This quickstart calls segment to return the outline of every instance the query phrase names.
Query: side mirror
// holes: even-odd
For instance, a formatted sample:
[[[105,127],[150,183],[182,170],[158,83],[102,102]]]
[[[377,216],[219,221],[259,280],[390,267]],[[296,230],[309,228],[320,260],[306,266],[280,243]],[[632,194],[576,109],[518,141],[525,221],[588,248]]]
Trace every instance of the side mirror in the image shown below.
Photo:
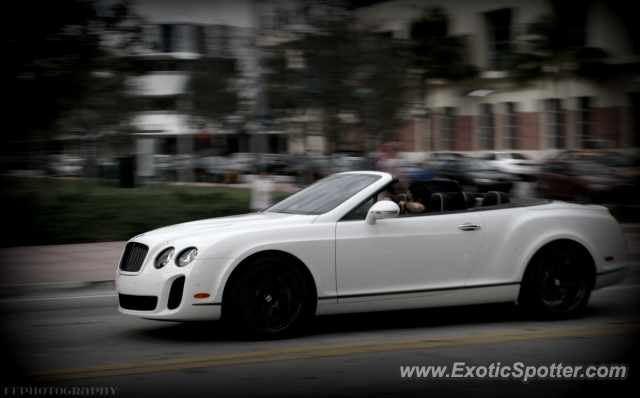
[[[400,212],[400,208],[396,203],[391,201],[384,200],[374,204],[369,210],[365,222],[370,225],[374,225],[378,219],[396,218]]]

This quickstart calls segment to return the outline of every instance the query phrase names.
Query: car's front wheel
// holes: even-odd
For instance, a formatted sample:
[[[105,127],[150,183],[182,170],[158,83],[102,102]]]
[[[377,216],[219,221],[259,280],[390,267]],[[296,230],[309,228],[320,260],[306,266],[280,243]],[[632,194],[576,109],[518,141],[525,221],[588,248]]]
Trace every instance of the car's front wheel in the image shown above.
[[[593,273],[591,264],[586,254],[579,250],[575,245],[563,242],[547,246],[534,256],[526,272],[524,277],[518,302],[535,315],[545,318],[551,318],[555,319],[568,318],[578,315],[584,310],[589,299],[593,281]]]
[[[250,337],[257,338],[280,338],[285,337],[298,330],[301,325],[311,313],[311,304],[309,298],[309,289],[303,275],[293,263],[287,259],[276,257],[263,257],[254,260],[244,269],[233,285],[231,293],[231,315],[233,323]]]

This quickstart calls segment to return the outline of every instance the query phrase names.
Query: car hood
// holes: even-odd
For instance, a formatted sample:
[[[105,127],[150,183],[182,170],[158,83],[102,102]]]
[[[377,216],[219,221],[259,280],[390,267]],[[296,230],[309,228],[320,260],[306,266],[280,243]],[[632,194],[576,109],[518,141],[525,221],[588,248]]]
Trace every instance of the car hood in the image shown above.
[[[265,228],[273,229],[274,227],[295,224],[310,224],[318,216],[299,215],[276,213],[268,213],[253,213],[241,215],[208,219],[173,225],[161,228],[147,232],[138,236],[145,240],[154,237],[163,237],[169,243],[179,239],[188,238],[195,236],[211,236],[217,234],[224,235],[244,231],[253,231]]]

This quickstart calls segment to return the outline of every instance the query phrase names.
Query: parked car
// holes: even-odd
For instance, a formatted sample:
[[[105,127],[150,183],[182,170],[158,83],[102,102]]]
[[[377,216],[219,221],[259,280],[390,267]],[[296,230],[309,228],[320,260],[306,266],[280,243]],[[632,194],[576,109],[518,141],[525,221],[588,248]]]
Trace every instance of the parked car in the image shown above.
[[[465,158],[467,159],[449,160],[443,160],[435,170],[435,174],[437,178],[444,178],[457,181],[467,191],[475,192],[500,191],[507,193],[512,189],[514,180],[512,175],[499,171],[485,160],[476,158]]]
[[[49,166],[50,173],[55,176],[63,176],[80,177],[82,174],[85,162],[85,159],[76,157],[61,156],[51,163]]]
[[[310,157],[302,154],[293,154],[288,156],[288,163],[284,171],[284,174],[294,178],[297,185],[304,186],[308,185],[316,181],[316,177],[314,171],[309,163]]]
[[[602,202],[633,203],[637,202],[632,181],[628,176],[622,175],[614,169],[592,161],[579,161],[558,160],[548,162],[544,165],[541,171],[536,177],[536,189],[540,197],[573,200],[584,202],[598,201]]]
[[[196,181],[203,182],[222,182],[225,178],[225,170],[229,165],[229,161],[227,158],[220,156],[208,156],[206,157],[201,157],[196,159],[194,163],[195,167],[195,175]]]
[[[172,155],[158,154],[152,156],[153,158],[155,179],[162,181],[173,181],[177,179],[174,170],[174,158]]]
[[[119,178],[119,163],[115,160],[100,158],[102,159],[98,159],[96,163],[98,172],[97,174],[99,179],[115,180]]]
[[[629,156],[611,151],[594,151],[574,151],[568,152],[559,156],[557,160],[580,160],[597,162],[607,167],[611,167],[619,171],[619,174],[629,176],[636,185],[640,184],[640,158],[636,156]]]
[[[230,155],[228,167],[233,169],[237,169],[240,173],[245,174],[258,174],[258,155],[254,153],[234,153]]]
[[[286,173],[285,172],[289,163],[286,154],[276,154],[267,153],[263,154],[260,154],[258,158],[258,171],[264,170],[268,170],[272,173],[281,175]]]
[[[117,270],[116,279],[120,313],[144,319],[174,321],[226,320],[246,334],[263,338],[283,337],[293,332],[312,316],[321,315],[519,301],[520,307],[540,316],[554,319],[576,316],[586,307],[591,290],[614,284],[623,279],[629,268],[629,256],[619,224],[604,207],[522,198],[510,199],[505,193],[489,192],[476,207],[468,207],[458,184],[452,181],[431,181],[430,188],[441,204],[437,212],[400,215],[396,202],[376,199],[398,181],[393,175],[380,172],[348,172],[331,176],[296,193],[258,213],[190,222],[158,229],[135,236],[126,245]]]
[[[491,152],[482,157],[482,158],[486,160],[498,170],[518,177],[523,180],[528,181],[539,171],[540,163],[530,159],[522,154],[514,152]]]
[[[433,179],[435,175],[433,170],[429,168],[424,167],[418,164],[410,162],[406,162],[403,166],[399,167],[399,177],[404,181],[409,183],[421,181],[429,180]]]
[[[425,167],[433,169],[437,168],[443,161],[450,160],[456,160],[468,158],[469,157],[459,153],[451,152],[432,152],[424,163]]]

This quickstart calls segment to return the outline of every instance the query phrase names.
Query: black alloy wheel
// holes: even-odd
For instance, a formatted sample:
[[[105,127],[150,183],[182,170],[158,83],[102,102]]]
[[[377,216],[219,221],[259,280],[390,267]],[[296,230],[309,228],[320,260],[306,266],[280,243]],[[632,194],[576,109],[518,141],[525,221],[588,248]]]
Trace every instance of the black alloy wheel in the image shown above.
[[[232,293],[232,316],[235,324],[251,337],[266,338],[277,338],[284,337],[296,330],[307,316],[309,312],[308,288],[304,278],[297,268],[286,259],[275,257],[266,257],[254,260],[236,281]]]
[[[550,245],[536,255],[526,273],[521,292],[519,303],[541,316],[547,318],[568,318],[579,314],[586,307],[593,284],[593,273],[590,267],[589,261],[585,258],[585,254],[571,245]]]

